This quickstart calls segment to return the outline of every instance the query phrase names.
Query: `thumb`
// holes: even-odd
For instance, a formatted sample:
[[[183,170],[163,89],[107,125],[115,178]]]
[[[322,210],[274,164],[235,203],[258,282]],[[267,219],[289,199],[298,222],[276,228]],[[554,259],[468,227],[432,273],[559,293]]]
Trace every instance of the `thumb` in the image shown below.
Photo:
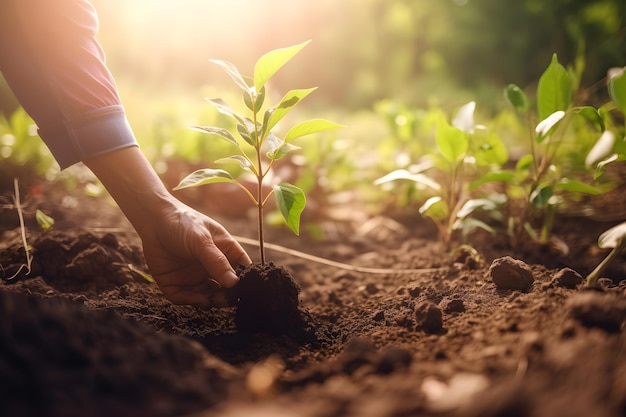
[[[229,262],[225,254],[220,251],[214,244],[210,244],[206,245],[203,245],[197,249],[196,257],[207,272],[211,279],[219,283],[222,287],[229,288],[233,286],[239,282],[239,279]]]

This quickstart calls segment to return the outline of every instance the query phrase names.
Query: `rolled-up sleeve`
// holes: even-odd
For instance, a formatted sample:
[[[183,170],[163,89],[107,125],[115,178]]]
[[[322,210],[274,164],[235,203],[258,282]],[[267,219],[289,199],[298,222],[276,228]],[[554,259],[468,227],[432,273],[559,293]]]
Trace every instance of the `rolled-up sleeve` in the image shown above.
[[[87,0],[1,0],[0,5],[0,70],[23,107],[35,121],[39,129],[39,133],[61,167],[65,168],[79,161],[130,146],[137,146],[137,142],[127,119],[113,78],[106,65],[104,52],[96,39],[98,20],[93,6]]]

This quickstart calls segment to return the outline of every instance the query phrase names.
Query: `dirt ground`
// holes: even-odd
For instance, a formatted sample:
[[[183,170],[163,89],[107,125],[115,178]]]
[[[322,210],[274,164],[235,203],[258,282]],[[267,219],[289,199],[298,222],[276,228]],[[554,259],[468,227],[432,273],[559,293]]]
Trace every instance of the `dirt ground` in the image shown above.
[[[586,290],[579,284],[606,253],[596,248],[598,234],[615,223],[576,218],[561,218],[554,233],[571,247],[567,257],[551,246],[513,247],[503,238],[477,235],[471,239],[480,257],[464,251],[452,255],[442,247],[431,224],[414,216],[382,216],[324,223],[325,238],[295,237],[285,229],[270,227],[266,241],[343,263],[376,270],[352,270],[318,263],[270,249],[267,257],[288,270],[300,287],[300,313],[309,335],[242,332],[235,325],[235,308],[203,310],[170,304],[140,272],[146,270],[137,237],[119,211],[105,198],[86,197],[83,193],[43,187],[26,198],[27,237],[35,258],[31,275],[0,283],[0,416],[163,416],[208,417],[220,416],[377,417],[426,416],[479,417],[617,417],[626,415],[626,284],[623,258],[601,280],[602,290]],[[0,263],[8,277],[24,259],[16,210],[7,207],[0,209]],[[254,222],[210,212],[235,235],[254,238]],[[42,234],[32,219],[37,207],[56,219],[53,230]],[[254,259],[257,248],[246,246]],[[11,189],[1,195],[10,201]]]

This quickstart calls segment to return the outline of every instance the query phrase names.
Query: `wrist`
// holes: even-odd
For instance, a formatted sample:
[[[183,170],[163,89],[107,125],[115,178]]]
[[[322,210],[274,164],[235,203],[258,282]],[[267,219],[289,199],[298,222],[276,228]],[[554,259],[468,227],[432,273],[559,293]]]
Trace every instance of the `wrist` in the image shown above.
[[[176,211],[179,204],[178,200],[168,191],[152,167],[138,147],[130,147],[88,159],[83,162],[92,170],[108,191],[140,236],[144,234],[146,230],[154,225],[164,213]]]

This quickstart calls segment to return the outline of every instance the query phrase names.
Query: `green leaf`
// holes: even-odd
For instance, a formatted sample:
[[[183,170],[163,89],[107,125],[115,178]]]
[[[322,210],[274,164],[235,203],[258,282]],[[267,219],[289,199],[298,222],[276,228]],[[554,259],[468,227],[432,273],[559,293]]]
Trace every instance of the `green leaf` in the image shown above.
[[[266,90],[263,86],[260,91],[256,91],[256,94],[252,94],[254,91],[243,92],[243,99],[245,104],[251,111],[256,112],[260,111],[263,105],[265,99],[266,93],[265,95]],[[248,77],[244,77],[245,82],[250,86],[255,85],[252,79]]]
[[[192,126],[191,129],[194,130],[211,135],[217,136],[228,141],[229,142],[239,147],[239,144],[235,138],[227,129],[223,128],[207,126]]]
[[[436,141],[439,151],[448,162],[454,165],[458,164],[464,157],[469,147],[469,142],[467,133],[448,124],[443,117],[439,117],[436,137]]]
[[[313,87],[315,88],[294,90],[289,91],[281,100],[277,106],[267,110],[264,118],[263,135],[267,135],[284,116],[298,103],[311,93],[317,89],[317,87]]]
[[[487,166],[492,165],[501,166],[508,161],[508,153],[506,147],[498,135],[494,133],[489,133],[481,142],[476,134],[473,139],[471,144],[474,149],[469,153],[474,156],[476,160],[476,165],[481,166]]]
[[[543,208],[548,205],[549,201],[553,194],[553,187],[549,185],[547,186],[537,188],[531,193],[530,198],[532,205],[537,208]]]
[[[224,99],[217,98],[213,99],[205,99],[216,108],[218,112],[224,115],[233,119],[239,123],[243,123],[244,118],[235,112],[230,105],[223,100]]]
[[[596,170],[594,174],[594,180],[602,176],[607,166],[612,163],[626,160],[626,155],[620,154],[613,154],[597,163]]]
[[[53,218],[47,215],[41,211],[42,210],[37,209],[35,214],[36,220],[38,224],[43,231],[47,231],[52,228],[55,222]]]
[[[444,220],[448,218],[449,211],[447,203],[439,196],[435,196],[428,199],[419,209],[419,213],[423,216],[430,218],[434,220]]]
[[[289,228],[297,235],[299,235],[300,220],[301,214],[305,208],[306,202],[304,193],[300,188],[288,183],[284,182],[273,186],[273,187],[278,207]]]
[[[339,124],[323,119],[312,119],[300,123],[290,129],[287,134],[285,138],[285,142],[289,142],[297,138],[307,135],[320,132],[345,127]]]
[[[466,201],[456,214],[457,219],[463,219],[467,217],[477,210],[482,209],[487,211],[496,210],[496,204],[493,200],[482,198],[477,199],[471,199]]]
[[[562,178],[554,187],[555,190],[562,190],[583,193],[593,195],[597,195],[603,192],[597,188],[579,181],[567,178]]]
[[[598,111],[598,110],[593,107],[589,106],[584,106],[580,107],[573,108],[574,113],[579,115],[583,117],[588,121],[598,130],[602,132],[605,130],[605,125],[604,120]]]
[[[565,112],[561,110],[558,110],[539,122],[535,129],[536,133],[538,134],[537,138],[537,142],[540,143],[547,137],[552,134],[560,122],[565,116]]]
[[[601,234],[598,240],[598,246],[601,248],[614,248],[620,244],[622,240],[626,237],[626,222],[623,222],[607,230]]]
[[[201,169],[195,171],[184,178],[180,182],[173,190],[177,190],[186,188],[195,187],[206,184],[224,182],[236,183],[237,181],[227,171],[219,169]]]
[[[269,146],[269,150],[266,155],[269,158],[273,160],[277,160],[285,156],[290,152],[297,150],[302,148],[295,145],[285,142],[275,135],[274,134],[270,134],[267,139]]]
[[[512,183],[515,178],[515,173],[510,171],[499,171],[495,172],[489,172],[469,184],[469,190],[472,191],[484,184],[493,182],[497,182]]]
[[[240,155],[235,155],[224,158],[221,158],[215,161],[215,163],[223,164],[234,163],[238,164],[241,167],[246,170],[251,171],[252,165],[249,159],[244,156]]]
[[[235,65],[227,61],[213,59],[209,59],[209,62],[216,64],[223,68],[226,72],[235,82],[240,88],[244,92],[250,93],[250,88],[246,82],[244,78],[240,73]]]
[[[527,171],[532,167],[534,162],[534,157],[530,154],[528,154],[523,156],[517,161],[516,166],[516,171],[519,172],[523,171]]]
[[[516,111],[521,112],[526,112],[530,109],[529,101],[524,91],[516,85],[510,84],[504,89],[504,95],[506,99],[513,107]]]
[[[409,180],[414,182],[428,187],[438,191],[442,188],[436,181],[425,175],[420,173],[412,173],[404,169],[398,169],[378,179],[374,183],[374,185],[378,185],[398,180]]]
[[[553,54],[551,62],[547,69],[540,77],[537,89],[537,102],[539,119],[543,120],[555,112],[567,110],[571,102],[571,82],[567,70],[558,62],[557,55]]]
[[[626,67],[613,71],[609,78],[609,91],[611,98],[620,110],[620,111],[626,115]]]
[[[283,66],[310,42],[310,40],[287,48],[281,48],[273,50],[265,54],[258,59],[255,65],[254,72],[254,86],[256,91],[260,91],[265,85],[268,80]]]

